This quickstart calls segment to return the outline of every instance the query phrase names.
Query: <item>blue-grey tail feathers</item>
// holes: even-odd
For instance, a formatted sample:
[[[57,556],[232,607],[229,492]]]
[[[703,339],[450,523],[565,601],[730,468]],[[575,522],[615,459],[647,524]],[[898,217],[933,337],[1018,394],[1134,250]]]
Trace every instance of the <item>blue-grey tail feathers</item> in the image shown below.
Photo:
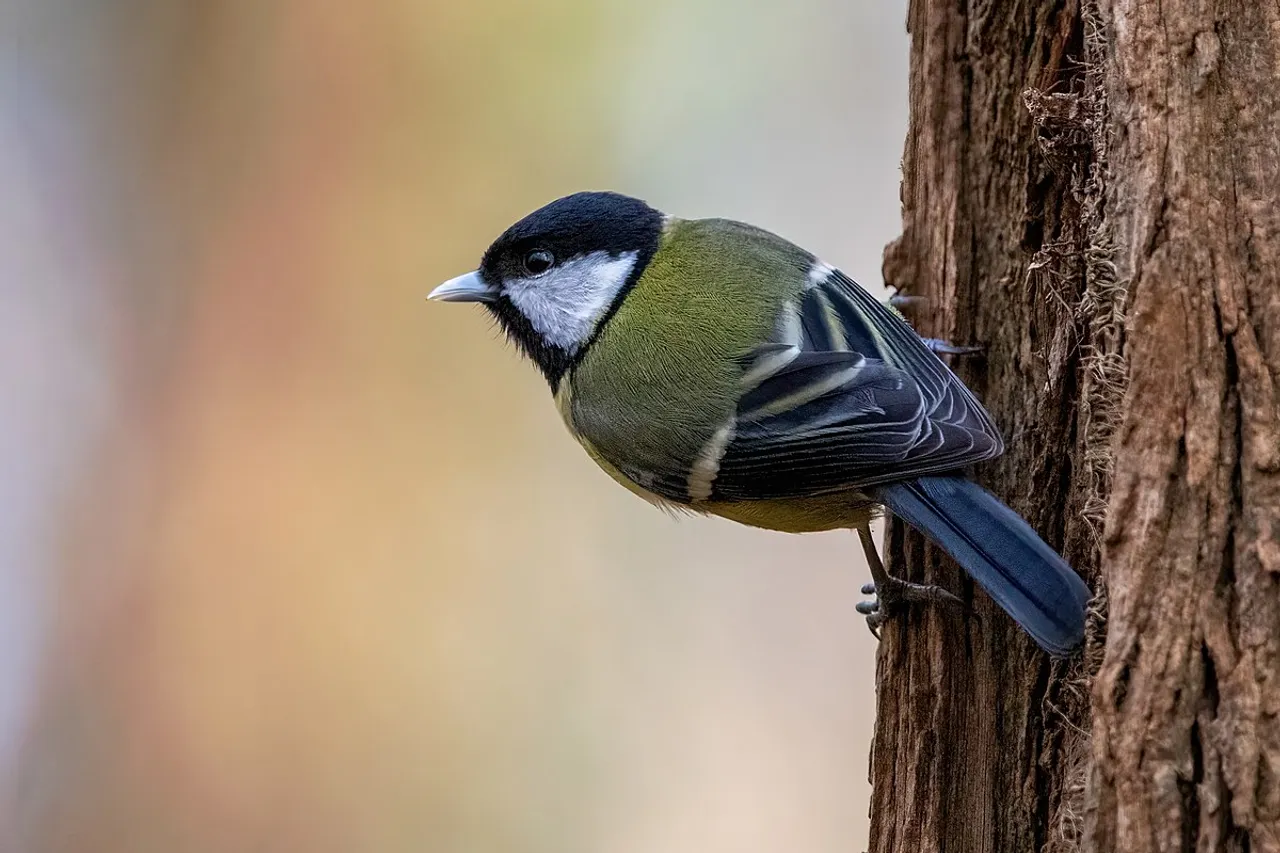
[[[1046,650],[1055,654],[1067,654],[1083,640],[1086,605],[1091,592],[1077,574],[1019,516],[978,485],[960,477],[922,477],[914,480],[881,486],[874,492],[875,499],[921,532],[953,558],[1016,621]]]

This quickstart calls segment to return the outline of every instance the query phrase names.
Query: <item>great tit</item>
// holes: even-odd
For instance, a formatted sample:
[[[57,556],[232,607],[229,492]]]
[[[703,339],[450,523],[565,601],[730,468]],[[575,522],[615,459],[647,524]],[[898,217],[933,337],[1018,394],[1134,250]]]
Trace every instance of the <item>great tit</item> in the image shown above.
[[[902,599],[959,600],[948,593],[887,577],[871,540],[869,522],[885,506],[954,558],[990,596],[1048,652],[1065,655],[1082,641],[1089,590],[1079,577],[1019,516],[961,473],[969,466],[1003,453],[1003,440],[984,407],[905,321],[838,270],[783,238],[751,225],[724,219],[682,219],[664,214],[638,199],[609,192],[583,192],[556,200],[513,224],[487,248],[478,269],[444,283],[429,294],[432,300],[482,303],[545,376],[565,424],[594,461],[622,486],[656,504],[720,516],[754,527],[794,533],[856,528],[870,559],[881,610],[858,608],[875,620]]]

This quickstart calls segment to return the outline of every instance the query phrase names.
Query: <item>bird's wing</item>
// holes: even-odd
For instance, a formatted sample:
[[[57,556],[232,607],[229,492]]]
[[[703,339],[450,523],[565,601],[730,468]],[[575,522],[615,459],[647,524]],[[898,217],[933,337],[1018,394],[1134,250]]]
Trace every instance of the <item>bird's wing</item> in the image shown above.
[[[781,315],[775,338],[743,358],[742,394],[734,417],[688,476],[689,500],[754,500],[794,498],[856,488],[957,469],[1001,454],[1003,443],[987,412],[903,320],[837,270],[825,269]]]

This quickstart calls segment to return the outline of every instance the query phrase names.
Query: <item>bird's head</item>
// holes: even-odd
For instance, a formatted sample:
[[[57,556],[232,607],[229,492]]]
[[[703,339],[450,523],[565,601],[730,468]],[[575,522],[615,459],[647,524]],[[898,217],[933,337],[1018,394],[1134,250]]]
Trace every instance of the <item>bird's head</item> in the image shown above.
[[[535,362],[554,386],[585,350],[658,249],[665,215],[637,199],[610,192],[582,192],[553,201],[510,226],[488,247],[477,270],[447,281],[429,294],[430,300],[483,303],[513,340]]]

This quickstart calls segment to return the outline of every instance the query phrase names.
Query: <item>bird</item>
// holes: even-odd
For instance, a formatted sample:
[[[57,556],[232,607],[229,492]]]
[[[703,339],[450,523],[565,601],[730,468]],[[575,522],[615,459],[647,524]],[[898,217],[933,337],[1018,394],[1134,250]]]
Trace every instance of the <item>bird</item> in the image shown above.
[[[952,557],[986,593],[1050,655],[1066,656],[1082,643],[1089,589],[1082,579],[1022,518],[968,476],[973,465],[1002,455],[1004,442],[988,412],[936,353],[966,350],[919,337],[903,317],[833,266],[771,231],[726,218],[683,219],[620,192],[588,191],[560,197],[515,222],[490,244],[475,270],[450,279],[428,293],[431,301],[479,303],[546,379],[565,425],[592,460],[622,486],[657,506],[720,517],[758,528],[795,534],[848,528],[857,531],[874,579],[863,590],[878,597],[857,607],[876,634],[892,611],[916,601],[960,603],[948,590],[889,577],[875,547],[869,524],[886,508]]]

